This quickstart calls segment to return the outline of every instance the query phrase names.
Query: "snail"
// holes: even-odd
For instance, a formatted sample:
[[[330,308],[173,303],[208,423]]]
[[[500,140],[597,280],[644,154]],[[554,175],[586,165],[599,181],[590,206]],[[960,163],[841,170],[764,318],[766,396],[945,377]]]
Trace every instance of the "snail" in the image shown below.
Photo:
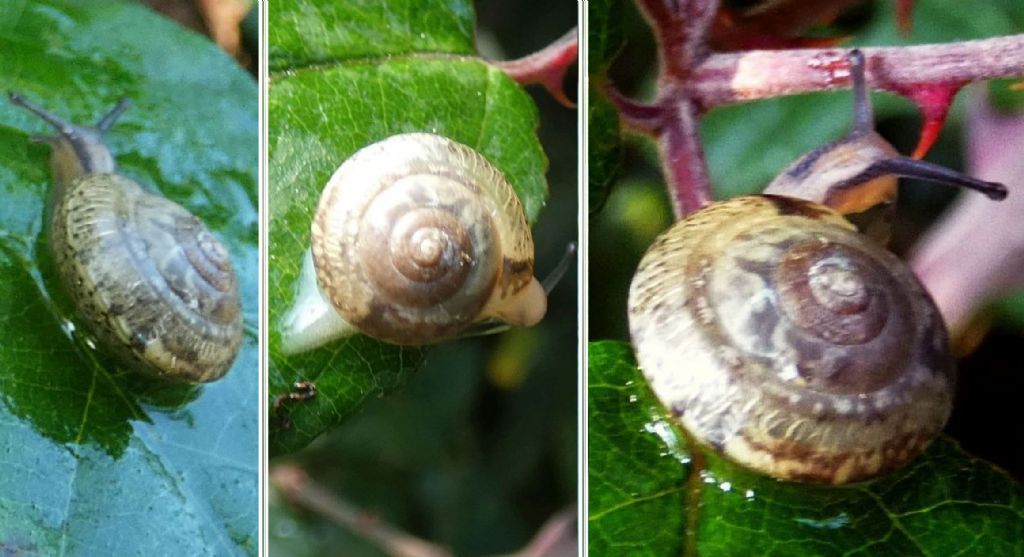
[[[862,53],[853,50],[850,63],[855,100],[855,128],[842,140],[811,151],[789,166],[758,196],[746,196],[711,204],[681,220],[657,238],[642,259],[630,287],[628,311],[631,338],[640,367],[655,395],[680,423],[690,439],[747,468],[781,480],[839,484],[869,480],[901,466],[919,454],[944,426],[951,411],[955,374],[945,325],[932,300],[905,263],[856,229],[843,215],[862,212],[894,198],[897,175],[962,185],[1000,200],[1007,194],[1003,185],[977,180],[945,168],[899,156],[873,129]]]
[[[113,156],[101,139],[128,106],[128,100],[122,100],[93,127],[74,125],[33,104],[17,93],[10,93],[10,101],[42,118],[59,132],[55,137],[33,137],[32,141],[50,144],[54,180],[47,207],[47,239],[54,268],[77,313],[97,340],[132,369],[177,381],[206,382],[218,379],[227,372],[239,351],[242,337],[242,321],[237,282],[227,250],[197,217],[172,201],[143,189],[137,182],[117,172]]]
[[[407,133],[392,136],[358,150],[335,171],[323,191],[311,225],[311,248],[305,253],[296,300],[282,321],[282,352],[291,354],[316,348],[333,340],[360,332],[382,341],[400,345],[430,344],[473,334],[500,324],[529,327],[540,321],[546,310],[546,290],[534,276],[534,245],[523,207],[508,181],[487,159],[466,145],[430,133]]]

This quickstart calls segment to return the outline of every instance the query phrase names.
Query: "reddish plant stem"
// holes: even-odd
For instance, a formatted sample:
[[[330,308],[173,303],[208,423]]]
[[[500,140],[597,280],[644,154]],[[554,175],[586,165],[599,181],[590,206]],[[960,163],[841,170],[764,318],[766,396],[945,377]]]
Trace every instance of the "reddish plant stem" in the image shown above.
[[[373,515],[358,508],[309,477],[302,468],[294,464],[278,464],[270,467],[270,481],[290,503],[316,513],[342,527],[352,531],[377,545],[380,550],[393,557],[453,557],[448,549],[409,534]],[[576,507],[574,505],[550,517],[527,546],[521,550],[502,557],[571,557],[576,555],[578,543],[576,536]]]
[[[661,106],[638,102],[625,96],[612,86],[606,85],[603,90],[608,97],[616,107],[623,125],[630,131],[655,136],[664,124],[663,110]]]
[[[756,51],[710,54],[709,31],[718,11],[718,0],[636,0],[637,5],[659,41],[659,97],[649,105],[628,100],[609,86],[604,89],[619,110],[625,128],[656,137],[676,218],[681,218],[711,201],[710,181],[699,136],[698,116],[717,106],[756,99],[848,87],[851,81],[846,49],[823,48],[817,49]],[[920,96],[920,89],[942,85],[955,88],[973,81],[1024,74],[1024,34],[1005,37],[949,44],[864,49],[870,86],[911,96],[925,114],[927,123],[916,153],[923,154],[933,140],[953,97]],[[799,25],[805,25],[817,16],[834,15],[847,0],[822,0],[820,12],[792,0],[774,0],[760,17],[769,28],[783,26],[775,16],[788,12],[801,15]]]
[[[659,153],[662,161],[675,216],[677,220],[703,207],[711,202],[710,180],[698,131],[699,109],[688,99],[682,96],[671,106],[666,106],[663,123],[658,134]]]
[[[678,3],[677,9],[680,14],[680,23],[685,29],[685,41],[682,45],[687,57],[687,70],[696,66],[711,52],[707,36],[718,12],[719,0],[683,0]]]
[[[656,134],[675,214],[678,219],[710,202],[710,184],[698,132],[699,111],[682,87],[692,76],[692,72],[710,53],[707,36],[718,12],[719,0],[637,0],[638,7],[653,29],[661,49],[659,60],[659,82],[664,93],[657,109],[661,117],[644,121],[639,117],[622,120],[638,130]],[[647,111],[637,104],[635,116]],[[620,96],[614,95],[612,99],[625,100]],[[625,108],[628,103],[620,102],[620,108]]]
[[[577,507],[573,505],[549,518],[527,546],[519,551],[500,557],[576,557],[578,553],[577,526]]]
[[[706,111],[721,105],[779,96],[850,87],[848,50],[829,48],[713,54],[704,59],[690,75],[671,73],[663,64],[659,97],[651,104],[637,102],[623,96],[609,85],[605,89],[618,108],[622,122],[627,129],[654,136],[658,142],[676,218],[680,218],[710,202],[710,181],[699,138],[698,117]],[[955,87],[974,81],[1003,77],[1024,76],[1024,34],[957,43],[903,47],[866,48],[868,82],[872,88],[887,90],[910,96],[921,108],[930,124],[925,128],[917,153],[922,155],[934,139],[936,120],[940,125],[952,96],[945,101],[921,97],[920,91],[942,86]],[[637,0],[649,10],[653,5],[664,11],[664,4],[653,0]]]
[[[637,0],[638,7],[649,23],[656,36],[661,47],[659,76],[662,81],[685,78],[690,72],[709,52],[706,36],[718,10],[718,0]]]
[[[844,88],[849,87],[849,73],[845,61],[848,50],[831,48],[713,54],[703,61],[690,81],[691,92],[704,109],[722,105],[779,96]],[[1024,76],[1024,34],[955,43],[896,47],[863,48],[867,61],[867,78],[873,88],[898,92],[917,85],[929,83],[970,82],[1005,77]]]
[[[518,59],[507,61],[497,61],[491,63],[522,85],[539,84],[549,91],[553,98],[565,107],[574,108],[575,104],[565,95],[563,81],[568,70],[576,60],[578,55],[578,37],[577,28],[573,27],[570,31],[542,50]]]
[[[360,510],[337,496],[313,480],[299,466],[288,464],[271,466],[270,480],[290,502],[319,514],[339,525],[355,532],[374,543],[386,553],[396,557],[451,557],[451,553],[444,548],[411,535],[383,521],[378,517]]]
[[[639,103],[622,95],[614,87],[606,86],[604,90],[609,98],[616,105],[623,127],[629,131],[654,137],[657,142],[675,218],[680,219],[711,202],[710,180],[699,135],[699,118],[701,111],[686,94],[664,94],[656,104]]]

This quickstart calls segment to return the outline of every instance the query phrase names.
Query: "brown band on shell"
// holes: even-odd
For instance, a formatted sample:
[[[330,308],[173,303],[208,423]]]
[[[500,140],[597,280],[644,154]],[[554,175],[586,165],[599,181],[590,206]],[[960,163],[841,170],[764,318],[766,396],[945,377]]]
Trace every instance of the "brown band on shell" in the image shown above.
[[[890,439],[875,450],[825,453],[808,444],[783,440],[775,443],[763,443],[743,436],[752,451],[759,452],[772,462],[772,469],[777,471],[776,476],[787,480],[838,485],[864,481],[899,468],[922,451],[938,432],[926,432],[901,435]]]
[[[520,290],[524,287],[532,280],[534,271],[534,262],[532,259],[520,260],[515,260],[505,257],[502,262],[501,285],[500,285],[502,296],[508,296]]]
[[[687,273],[702,280],[692,281],[688,307],[699,317],[710,346],[735,347],[754,366],[735,366],[738,374],[771,372],[765,378],[751,377],[747,380],[777,382],[787,399],[792,388],[808,386],[813,392],[803,393],[803,403],[811,407],[822,402],[816,391],[827,401],[831,395],[870,392],[892,382],[901,369],[896,363],[910,357],[909,347],[893,341],[907,333],[904,317],[914,312],[901,299],[890,299],[889,292],[899,289],[879,263],[863,250],[875,247],[853,233],[840,228],[830,228],[802,215],[780,215],[780,222],[752,227],[737,225],[732,228],[743,230],[732,233],[723,230],[714,238],[704,237],[715,246],[695,246],[695,253],[715,254],[691,259]],[[841,316],[815,302],[809,274],[820,261],[841,260],[857,271],[870,300],[865,313]]]
[[[365,266],[366,277],[373,283],[375,292],[396,304],[412,307],[428,307],[446,301],[465,284],[475,258],[473,240],[454,214],[440,209],[421,209],[400,207],[408,210],[401,214],[394,214],[388,222],[392,229],[377,231],[364,229],[360,235],[357,254]],[[431,255],[424,253],[425,248],[435,253]]]
[[[862,344],[877,336],[885,324],[890,310],[883,288],[890,284],[880,276],[881,270],[858,252],[837,244],[813,240],[790,247],[774,267],[773,282],[779,292],[780,304],[795,324],[826,341],[839,344]]]
[[[810,202],[802,199],[778,195],[765,194],[759,197],[769,204],[778,215],[794,215],[803,216],[812,219],[817,219],[823,216],[830,215],[835,215],[834,211],[816,203]]]

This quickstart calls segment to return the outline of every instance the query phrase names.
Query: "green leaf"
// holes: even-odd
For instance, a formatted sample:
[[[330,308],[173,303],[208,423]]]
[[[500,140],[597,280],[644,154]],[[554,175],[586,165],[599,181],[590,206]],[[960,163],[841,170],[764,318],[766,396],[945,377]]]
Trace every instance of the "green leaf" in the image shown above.
[[[622,0],[590,0],[588,4],[588,62],[591,75],[599,75],[605,73],[624,43],[623,20],[624,15],[623,10]]]
[[[473,37],[474,15],[470,2],[424,2],[420,0],[391,0],[374,2],[365,0],[338,2],[290,0],[283,2],[275,2],[270,13],[272,20],[268,30],[271,69],[276,72],[321,65],[330,66],[343,61],[368,61],[389,55],[406,56],[418,53],[427,54],[474,55]]]
[[[788,555],[1019,555],[1024,534],[1024,489],[1004,472],[961,451],[954,442],[942,436],[906,468],[880,480],[850,487],[826,487],[777,481],[748,472],[710,453],[704,462],[690,451],[685,435],[653,396],[626,343],[606,341],[589,345],[589,473],[590,501],[589,534],[591,555],[621,555],[674,556],[698,553],[702,556],[757,554]]]
[[[504,74],[473,54],[473,13],[469,1],[412,2],[405,0],[342,2],[290,0],[275,3],[269,15],[271,54],[269,199],[269,250],[270,396],[279,403],[297,380],[316,382],[316,398],[271,405],[270,454],[294,452],[325,431],[341,423],[367,399],[377,397],[403,384],[424,358],[425,349],[390,346],[360,336],[299,355],[281,355],[279,322],[292,302],[302,256],[309,244],[310,223],[322,188],[336,168],[357,149],[396,133],[428,130],[476,148],[505,174],[523,201],[530,223],[535,222],[546,197],[545,158],[536,135],[537,109],[525,92]]]
[[[0,91],[14,90],[72,121],[93,122],[123,95],[134,102],[106,139],[119,163],[120,172],[161,191],[202,218],[228,248],[239,277],[248,334],[232,370],[220,382],[194,387],[174,385],[128,372],[91,347],[81,328],[73,327],[67,299],[53,278],[43,236],[43,213],[49,185],[49,147],[29,143],[30,135],[50,132],[42,121],[5,101],[0,102],[0,179],[5,195],[0,211],[0,428],[0,543],[5,553],[39,555],[111,555],[152,554],[157,548],[181,555],[256,555],[258,536],[258,409],[257,326],[257,87],[252,79],[210,42],[131,2],[51,0],[6,3],[0,29]]]
[[[593,213],[601,210],[607,201],[613,184],[619,175],[623,154],[623,146],[621,137],[619,117],[615,107],[595,85],[589,85],[588,123],[588,153],[589,167],[588,171],[589,205],[588,212]]]
[[[589,206],[588,211],[592,213],[599,211],[606,202],[612,185],[619,174],[623,153],[619,116],[614,106],[601,91],[601,87],[607,80],[606,71],[623,44],[622,3],[618,0],[596,0],[589,3],[588,61],[590,74],[588,117],[588,155],[589,165],[588,174]]]

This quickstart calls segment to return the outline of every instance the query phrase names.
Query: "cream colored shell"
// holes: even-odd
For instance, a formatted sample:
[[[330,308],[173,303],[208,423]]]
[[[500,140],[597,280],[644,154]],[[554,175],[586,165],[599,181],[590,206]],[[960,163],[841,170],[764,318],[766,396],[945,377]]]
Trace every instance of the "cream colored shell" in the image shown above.
[[[951,409],[954,375],[944,324],[930,298],[903,262],[856,232],[840,215],[821,205],[783,197],[754,196],[716,203],[682,220],[660,236],[644,256],[631,285],[628,310],[631,335],[639,364],[656,395],[698,443],[709,445],[740,464],[777,478],[838,484],[868,479],[901,465],[920,452],[943,428]]]
[[[424,344],[457,337],[473,324],[492,319],[514,325],[533,325],[544,315],[545,297],[533,274],[535,245],[519,198],[500,172],[474,149],[443,137],[424,132],[395,135],[360,150],[340,166],[324,189],[311,228],[311,249],[318,285],[342,318],[370,336],[395,344]]]

